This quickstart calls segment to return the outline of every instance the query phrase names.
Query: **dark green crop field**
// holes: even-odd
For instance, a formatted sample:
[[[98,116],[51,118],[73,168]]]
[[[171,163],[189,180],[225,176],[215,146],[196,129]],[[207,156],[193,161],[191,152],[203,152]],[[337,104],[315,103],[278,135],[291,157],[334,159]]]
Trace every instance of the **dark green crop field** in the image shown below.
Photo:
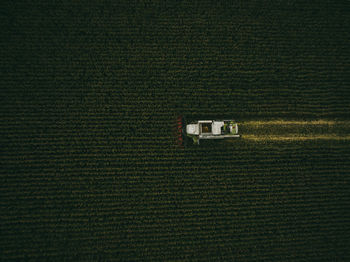
[[[195,260],[224,261],[349,261],[350,223],[349,207],[350,195],[350,48],[350,3],[345,1],[154,1],[17,1],[0,4],[0,80],[1,92],[0,115],[0,261],[180,261]],[[233,118],[238,122],[242,138],[202,143],[198,146],[177,147],[174,131],[177,115],[200,119]]]

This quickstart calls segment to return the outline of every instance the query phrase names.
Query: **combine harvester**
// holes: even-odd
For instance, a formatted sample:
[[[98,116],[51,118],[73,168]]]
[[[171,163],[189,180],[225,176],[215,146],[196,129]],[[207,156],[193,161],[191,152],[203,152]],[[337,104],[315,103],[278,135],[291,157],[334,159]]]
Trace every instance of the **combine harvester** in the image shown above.
[[[177,136],[179,145],[187,145],[187,141],[192,139],[194,144],[199,144],[201,139],[207,139],[205,140],[216,139],[235,138],[239,138],[240,136],[238,133],[238,127],[237,123],[233,120],[201,120],[191,121],[187,123],[181,115],[177,120]]]

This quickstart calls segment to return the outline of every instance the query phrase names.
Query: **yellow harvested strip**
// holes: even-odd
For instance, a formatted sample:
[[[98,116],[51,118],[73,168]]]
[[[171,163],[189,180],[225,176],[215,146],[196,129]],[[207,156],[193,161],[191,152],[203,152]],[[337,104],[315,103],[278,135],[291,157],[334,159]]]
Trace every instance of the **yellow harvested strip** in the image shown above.
[[[350,121],[344,121],[324,120],[318,120],[306,121],[302,121],[294,120],[296,121],[280,120],[271,120],[269,121],[247,121],[240,123],[243,125],[257,125],[255,126],[264,125],[350,125]]]
[[[243,134],[242,139],[256,141],[264,142],[265,141],[297,141],[316,140],[350,140],[350,135],[343,136],[337,135],[304,135],[300,136],[290,134],[292,135],[244,135]]]
[[[277,119],[279,120],[255,121],[246,121],[239,124],[242,137],[242,139],[260,142],[277,141],[296,141],[319,140],[339,140],[341,141],[350,140],[350,121],[328,120],[322,120],[324,119],[310,121],[296,120],[285,120]]]

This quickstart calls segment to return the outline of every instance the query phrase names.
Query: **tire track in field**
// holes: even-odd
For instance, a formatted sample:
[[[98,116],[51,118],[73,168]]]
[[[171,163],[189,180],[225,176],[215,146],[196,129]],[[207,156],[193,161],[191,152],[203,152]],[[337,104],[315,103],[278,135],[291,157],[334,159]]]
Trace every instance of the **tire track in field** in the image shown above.
[[[260,120],[262,121],[247,121],[243,122],[239,125],[240,129],[240,134],[242,135],[242,139],[259,142],[280,141],[296,141],[319,140],[350,140],[350,121],[324,120],[300,121],[302,120],[270,120],[266,121]]]

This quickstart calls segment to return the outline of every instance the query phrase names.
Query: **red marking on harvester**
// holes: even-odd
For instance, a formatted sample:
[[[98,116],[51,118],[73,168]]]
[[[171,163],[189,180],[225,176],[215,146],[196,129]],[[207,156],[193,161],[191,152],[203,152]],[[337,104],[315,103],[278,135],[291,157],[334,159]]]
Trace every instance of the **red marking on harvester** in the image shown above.
[[[183,147],[183,143],[182,130],[182,116],[178,116],[177,118],[176,125],[176,130],[177,144],[182,147]]]

